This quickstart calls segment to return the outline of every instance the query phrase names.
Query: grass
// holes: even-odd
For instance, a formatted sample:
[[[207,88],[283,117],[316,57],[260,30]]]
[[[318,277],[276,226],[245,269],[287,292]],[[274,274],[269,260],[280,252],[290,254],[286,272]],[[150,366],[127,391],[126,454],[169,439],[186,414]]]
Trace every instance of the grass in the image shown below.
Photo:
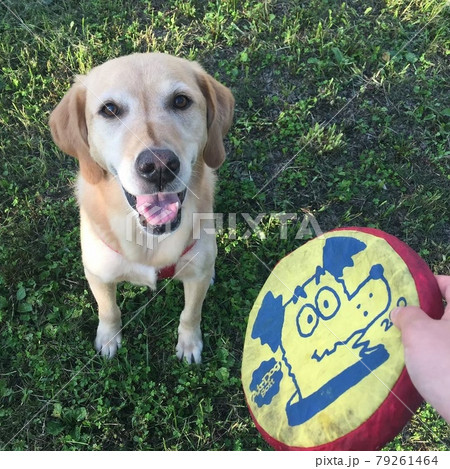
[[[377,227],[397,236],[422,255],[435,273],[450,274],[450,225],[449,72],[448,63],[449,11],[442,2],[428,0],[312,1],[268,0],[181,1],[43,0],[1,0],[0,81],[0,237],[0,446],[12,450],[168,450],[270,450],[253,426],[245,404],[240,382],[240,364],[247,317],[257,294],[268,274],[254,254],[271,266],[305,241],[294,237],[305,211],[314,215],[323,231],[349,225]],[[204,365],[188,367],[173,356],[182,287],[172,282],[161,284],[165,291],[153,297],[144,289],[122,284],[119,299],[125,322],[140,313],[126,328],[124,345],[114,361],[106,362],[95,355],[92,345],[96,322],[95,304],[83,275],[79,252],[78,212],[72,193],[76,162],[60,153],[51,142],[47,122],[49,113],[67,89],[73,76],[117,55],[157,50],[195,59],[233,91],[237,101],[235,124],[227,138],[228,160],[219,172],[216,212],[226,213],[269,214],[258,224],[259,232],[248,235],[248,224],[238,214],[236,232],[230,231],[227,216],[218,238],[219,255],[216,284],[209,292],[204,309]],[[448,450],[450,430],[429,405],[423,405],[402,432],[385,449],[408,450]],[[280,239],[280,222],[272,214],[284,212],[298,214],[289,226],[287,239]]]

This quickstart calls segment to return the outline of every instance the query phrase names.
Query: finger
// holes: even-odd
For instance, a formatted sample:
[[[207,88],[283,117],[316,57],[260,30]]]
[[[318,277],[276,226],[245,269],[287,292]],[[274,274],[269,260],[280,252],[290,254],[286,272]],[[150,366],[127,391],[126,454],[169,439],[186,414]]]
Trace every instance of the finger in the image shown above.
[[[438,275],[437,274],[436,278],[438,285],[443,297],[447,303],[447,307],[445,311],[445,315],[449,314],[450,294],[450,276]]]
[[[439,288],[443,297],[447,304],[444,310],[444,315],[443,313],[442,319],[450,320],[450,276],[438,275],[437,274],[436,278]]]
[[[429,318],[427,314],[420,308],[416,306],[409,306],[403,307],[396,308],[390,313],[390,317],[395,326],[401,330],[402,330],[405,325],[415,320],[421,320],[419,319]]]

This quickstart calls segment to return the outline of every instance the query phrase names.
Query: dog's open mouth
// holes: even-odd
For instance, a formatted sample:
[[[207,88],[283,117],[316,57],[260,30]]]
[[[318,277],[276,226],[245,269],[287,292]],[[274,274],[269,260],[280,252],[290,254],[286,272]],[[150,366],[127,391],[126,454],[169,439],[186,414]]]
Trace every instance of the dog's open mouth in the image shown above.
[[[156,235],[167,234],[177,229],[181,221],[182,206],[186,193],[186,189],[178,193],[166,193],[162,192],[135,196],[129,193],[124,189],[125,194],[128,202],[133,209],[138,212],[141,225],[150,233]]]

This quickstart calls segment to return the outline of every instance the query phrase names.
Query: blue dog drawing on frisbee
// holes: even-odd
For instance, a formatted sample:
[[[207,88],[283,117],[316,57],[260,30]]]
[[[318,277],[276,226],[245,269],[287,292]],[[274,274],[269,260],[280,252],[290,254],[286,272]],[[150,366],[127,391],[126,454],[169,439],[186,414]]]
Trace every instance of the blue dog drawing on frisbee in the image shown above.
[[[349,292],[344,273],[345,268],[354,266],[353,257],[367,247],[365,243],[354,238],[336,236],[327,239],[323,249],[323,266],[317,266],[314,274],[301,285],[297,285],[292,296],[284,304],[282,295],[276,296],[270,291],[266,293],[253,325],[251,337],[269,346],[273,353],[281,351],[282,363],[274,358],[262,362],[253,373],[250,388],[252,398],[259,408],[269,404],[279,391],[284,367],[296,390],[286,404],[286,413],[289,425],[294,426],[304,423],[333,402],[389,359],[389,353],[382,343],[372,344],[367,332],[372,328],[380,327],[386,332],[392,325],[387,314],[391,307],[392,294],[390,285],[384,275],[384,267],[378,263],[370,266],[365,279]],[[310,351],[310,359],[319,366],[326,366],[330,359],[339,364],[343,362],[346,366],[315,389],[305,376],[301,376],[305,353]],[[319,350],[315,339],[318,335],[329,347]],[[402,297],[397,304],[407,302]],[[349,363],[349,349],[351,353]]]

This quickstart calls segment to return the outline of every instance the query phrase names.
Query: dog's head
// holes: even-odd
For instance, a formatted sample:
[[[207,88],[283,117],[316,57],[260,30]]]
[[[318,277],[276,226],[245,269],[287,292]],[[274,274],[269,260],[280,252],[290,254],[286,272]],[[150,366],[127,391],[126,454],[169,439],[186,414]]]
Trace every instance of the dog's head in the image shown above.
[[[53,138],[60,149],[79,160],[81,177],[90,184],[97,184],[105,177],[116,177],[123,189],[123,193],[131,208],[139,213],[141,223],[151,233],[157,235],[177,228],[181,219],[181,207],[192,180],[204,164],[215,169],[223,163],[225,156],[223,139],[232,122],[234,102],[231,92],[209,75],[196,63],[164,54],[152,53],[148,54],[135,54],[111,60],[93,69],[85,76],[79,76],[50,116],[50,126]]]

